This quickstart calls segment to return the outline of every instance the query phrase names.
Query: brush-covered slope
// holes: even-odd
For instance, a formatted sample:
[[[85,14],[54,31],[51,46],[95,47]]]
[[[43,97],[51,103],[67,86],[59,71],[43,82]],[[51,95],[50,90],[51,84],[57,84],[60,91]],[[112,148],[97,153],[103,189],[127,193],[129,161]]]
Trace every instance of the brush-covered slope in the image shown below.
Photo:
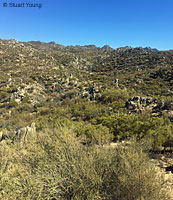
[[[9,131],[25,126],[33,122],[37,122],[37,129],[42,127],[45,121],[53,122],[57,119],[62,119],[60,121],[68,120],[72,123],[78,123],[78,135],[95,130],[96,133],[100,124],[102,126],[98,132],[107,133],[107,127],[109,133],[113,134],[116,139],[121,138],[125,138],[134,133],[134,127],[130,127],[131,124],[135,125],[138,129],[135,134],[139,136],[139,133],[143,135],[149,131],[151,127],[155,130],[158,124],[165,128],[169,128],[169,134],[172,134],[172,129],[169,121],[173,119],[173,51],[160,51],[148,47],[144,48],[139,47],[135,48],[131,47],[125,47],[114,49],[106,45],[101,48],[96,47],[95,45],[77,46],[63,46],[54,42],[46,43],[38,41],[20,42],[14,39],[8,40],[0,39],[0,129]],[[120,124],[115,126],[115,118],[119,121],[127,125],[123,128]],[[107,123],[106,119],[113,124]],[[135,124],[139,120],[139,125]],[[153,122],[153,116],[155,121]]]

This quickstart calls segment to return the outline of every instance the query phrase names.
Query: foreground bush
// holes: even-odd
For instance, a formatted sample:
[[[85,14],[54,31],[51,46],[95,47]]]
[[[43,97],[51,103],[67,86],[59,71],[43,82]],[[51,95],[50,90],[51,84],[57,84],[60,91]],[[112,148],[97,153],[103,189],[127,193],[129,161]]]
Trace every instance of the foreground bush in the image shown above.
[[[150,200],[161,199],[159,200],[167,199],[161,188],[163,183],[162,178],[157,172],[155,168],[151,165],[147,156],[143,152],[142,148],[134,142],[130,145],[124,148],[107,148],[97,145],[91,145],[90,147],[82,145],[78,139],[74,137],[73,129],[58,128],[60,129],[50,131],[48,130],[43,132],[37,133],[37,138],[31,138],[25,145],[1,143],[0,152],[0,163],[1,167],[0,176],[0,199],[4,200],[8,199],[29,200],[33,199],[40,200],[52,200],[63,199],[67,200],[72,199],[81,199],[96,200],[100,199],[111,200],[136,200],[141,199]]]

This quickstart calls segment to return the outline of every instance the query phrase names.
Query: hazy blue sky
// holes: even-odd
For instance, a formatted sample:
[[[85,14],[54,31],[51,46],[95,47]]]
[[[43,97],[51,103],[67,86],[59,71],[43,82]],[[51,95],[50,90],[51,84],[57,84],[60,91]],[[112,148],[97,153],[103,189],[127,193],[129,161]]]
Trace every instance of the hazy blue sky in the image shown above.
[[[173,0],[32,0],[28,1],[22,0],[0,0],[0,38],[6,39],[13,38],[22,41],[40,40],[45,42],[54,41],[61,44],[68,45],[81,45],[94,44],[100,47],[107,44],[114,48],[125,46],[140,46],[144,47],[148,46],[164,50],[167,49],[173,49]],[[27,2],[34,3],[41,3],[43,8],[28,8],[26,4]],[[17,8],[8,6],[10,2],[15,3],[24,3],[24,7]],[[3,3],[7,3],[7,7],[3,7]]]

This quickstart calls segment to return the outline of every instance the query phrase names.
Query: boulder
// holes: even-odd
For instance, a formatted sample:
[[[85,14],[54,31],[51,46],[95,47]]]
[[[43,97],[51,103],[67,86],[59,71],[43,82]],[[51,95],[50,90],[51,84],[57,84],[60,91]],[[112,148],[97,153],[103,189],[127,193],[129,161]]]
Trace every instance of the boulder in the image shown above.
[[[163,111],[168,111],[166,105],[165,107],[165,102],[164,100],[154,99],[150,97],[147,97],[135,96],[131,98],[126,102],[125,106],[128,111],[128,113],[140,113],[146,110],[150,110],[153,115],[153,116],[157,116],[161,115]]]
[[[19,141],[23,143],[27,142],[31,137],[35,137],[36,132],[36,128],[35,123],[33,123],[29,126],[23,127],[19,129],[16,130],[15,139],[15,140]]]

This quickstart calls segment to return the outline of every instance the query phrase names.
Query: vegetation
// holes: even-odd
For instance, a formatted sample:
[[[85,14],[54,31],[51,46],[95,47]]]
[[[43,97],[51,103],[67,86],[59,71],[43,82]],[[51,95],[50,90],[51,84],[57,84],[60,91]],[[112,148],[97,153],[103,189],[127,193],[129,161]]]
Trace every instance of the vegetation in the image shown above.
[[[0,199],[52,199],[113,199],[146,200],[165,199],[162,183],[162,179],[150,163],[147,152],[141,145],[142,141],[151,141],[147,151],[156,152],[163,150],[171,150],[173,145],[173,51],[159,51],[155,49],[136,47],[138,48],[126,47],[117,49],[107,48],[98,48],[94,45],[82,46],[65,46],[54,43],[32,42],[19,42],[15,40],[0,40],[0,166]],[[112,142],[120,143],[125,140],[132,142],[129,146],[114,148],[105,148]],[[32,133],[33,129],[32,124],[36,125],[36,132]],[[131,141],[133,137],[136,141]]]
[[[36,137],[30,137],[29,142],[22,146],[18,143],[12,144],[1,143],[0,155],[0,164],[1,168],[0,172],[1,176],[0,183],[0,197],[2,200],[11,199],[52,199],[106,199],[128,200],[140,199],[157,200],[167,199],[166,193],[162,189],[164,183],[163,178],[158,172],[156,168],[150,162],[146,154],[143,150],[142,146],[133,141],[132,140],[129,146],[117,148],[105,148],[101,145],[92,144],[91,146],[84,146],[75,136],[75,130],[71,127],[70,129],[59,127],[58,129],[50,130],[46,129],[43,131],[37,133]]]

